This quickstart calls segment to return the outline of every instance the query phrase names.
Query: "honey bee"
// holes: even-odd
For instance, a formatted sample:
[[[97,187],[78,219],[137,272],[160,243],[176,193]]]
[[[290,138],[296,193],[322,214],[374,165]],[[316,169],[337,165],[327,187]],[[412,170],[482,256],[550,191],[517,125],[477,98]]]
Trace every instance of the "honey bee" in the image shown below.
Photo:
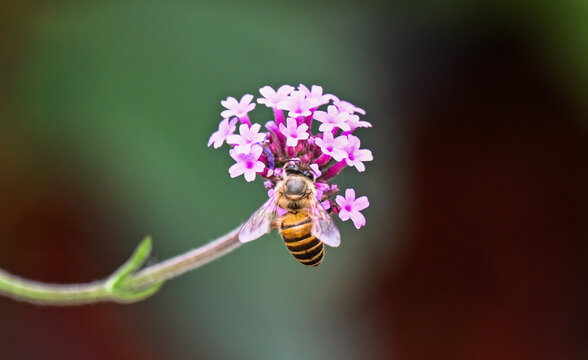
[[[288,161],[283,168],[282,179],[276,184],[275,192],[266,203],[254,213],[240,229],[239,238],[240,242],[248,242],[256,239],[276,228],[285,242],[287,248],[297,261],[304,265],[317,267],[323,258],[324,252],[324,244],[335,248],[340,245],[340,234],[331,217],[327,211],[323,209],[317,196],[317,190],[314,182],[315,178],[313,172],[293,161]],[[285,210],[285,214],[278,216],[278,208]]]

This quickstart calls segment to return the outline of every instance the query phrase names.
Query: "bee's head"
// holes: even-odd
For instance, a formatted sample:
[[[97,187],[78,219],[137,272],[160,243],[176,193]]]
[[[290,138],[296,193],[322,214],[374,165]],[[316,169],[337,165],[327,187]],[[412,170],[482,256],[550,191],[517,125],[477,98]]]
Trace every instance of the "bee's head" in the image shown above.
[[[312,171],[301,166],[300,167],[299,161],[298,159],[294,159],[289,161],[284,165],[284,170],[283,174],[287,177],[290,175],[296,175],[298,174],[303,176],[307,178],[312,181],[314,181],[314,175]]]

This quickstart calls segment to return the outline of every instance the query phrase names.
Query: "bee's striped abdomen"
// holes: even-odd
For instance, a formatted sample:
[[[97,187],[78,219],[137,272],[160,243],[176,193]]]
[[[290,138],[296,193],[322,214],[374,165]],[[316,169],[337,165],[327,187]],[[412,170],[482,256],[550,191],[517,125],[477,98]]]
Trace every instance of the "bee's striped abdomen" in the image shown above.
[[[288,249],[297,260],[304,265],[313,266],[318,266],[323,257],[324,249],[322,242],[311,234],[312,224],[311,220],[306,213],[302,212],[284,214],[281,222],[280,229],[281,235],[285,242]]]

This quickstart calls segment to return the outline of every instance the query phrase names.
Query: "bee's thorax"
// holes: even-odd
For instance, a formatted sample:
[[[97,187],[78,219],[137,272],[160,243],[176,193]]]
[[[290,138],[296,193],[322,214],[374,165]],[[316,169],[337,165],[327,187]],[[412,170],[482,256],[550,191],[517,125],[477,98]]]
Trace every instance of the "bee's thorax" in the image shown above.
[[[299,176],[294,176],[286,180],[284,187],[284,192],[286,196],[290,197],[295,200],[301,197],[306,194],[307,188],[307,182]]]

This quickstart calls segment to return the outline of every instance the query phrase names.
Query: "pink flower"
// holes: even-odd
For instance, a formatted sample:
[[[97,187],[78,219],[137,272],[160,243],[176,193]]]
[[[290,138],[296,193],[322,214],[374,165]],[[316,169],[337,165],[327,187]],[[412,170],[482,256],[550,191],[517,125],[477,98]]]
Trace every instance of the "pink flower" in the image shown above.
[[[273,189],[275,185],[274,183],[269,180],[266,180],[264,183],[264,187],[267,189]]]
[[[343,160],[347,155],[346,151],[342,149],[348,144],[348,138],[345,136],[340,136],[334,139],[332,132],[324,132],[322,138],[315,138],[316,145],[320,147],[323,154],[329,155],[337,161]]]
[[[266,134],[264,133],[258,133],[262,125],[255,123],[250,127],[245,124],[241,124],[239,128],[240,135],[236,135],[236,134],[228,136],[226,140],[228,144],[236,145],[235,150],[237,154],[242,154],[249,153],[253,145],[264,141]]]
[[[311,109],[316,107],[320,105],[315,99],[310,98],[306,98],[304,92],[300,91],[293,91],[290,95],[281,101],[277,105],[278,109],[289,111],[288,116],[295,118],[301,116],[307,116],[311,115]]]
[[[365,166],[362,162],[373,160],[373,156],[370,150],[364,149],[359,149],[360,145],[360,141],[358,137],[351,135],[347,135],[348,143],[344,149],[347,154],[346,161],[348,165],[356,167],[359,172],[365,171]]]
[[[260,172],[264,170],[265,166],[262,162],[258,160],[262,152],[262,146],[254,146],[248,154],[244,154],[237,153],[236,148],[229,151],[230,156],[237,162],[229,168],[229,173],[232,178],[236,177],[240,175],[244,174],[246,181],[250,182],[254,180],[257,172]]]
[[[335,96],[331,94],[331,98],[339,110],[340,111],[347,112],[350,114],[358,113],[364,115],[366,114],[365,110],[354,105],[346,101],[341,100]]]
[[[327,183],[322,182],[318,182],[314,184],[316,185],[317,191],[325,192],[331,189],[331,186]]]
[[[275,107],[282,101],[287,98],[287,97],[294,89],[294,87],[287,85],[282,85],[276,92],[269,86],[264,86],[259,90],[260,94],[264,96],[264,98],[258,98],[257,101],[260,104],[264,104],[268,107]]]
[[[284,124],[280,124],[279,128],[281,133],[287,137],[286,145],[292,147],[297,145],[299,140],[305,140],[309,138],[309,135],[307,131],[309,127],[305,124],[297,125],[296,119],[288,118],[287,121],[287,126],[284,126]]]
[[[331,95],[327,94],[323,96],[323,89],[321,86],[313,85],[312,86],[310,91],[305,85],[301,84],[298,86],[298,90],[302,91],[306,96],[309,99],[313,99],[318,105],[316,106],[319,106],[327,103],[330,101]]]
[[[363,127],[370,128],[372,127],[372,124],[366,121],[360,121],[358,115],[350,115],[346,122],[350,127],[350,130],[353,131],[357,128]]]
[[[236,128],[236,124],[239,118],[234,118],[230,120],[227,118],[221,121],[219,125],[219,130],[213,133],[209,139],[207,146],[210,147],[214,142],[214,148],[219,148],[229,136],[233,134]]]
[[[317,187],[317,190],[316,197],[320,203],[321,207],[325,210],[328,210],[330,207],[331,206],[329,198],[323,201],[321,201],[324,195],[324,191]],[[314,164],[312,165],[316,165],[318,169],[318,165]]]
[[[322,172],[321,172],[318,164],[314,163],[310,165],[310,169],[312,170],[314,174],[314,178],[317,179],[321,176]]]
[[[242,120],[247,117],[248,112],[252,111],[255,108],[256,104],[251,102],[253,95],[247,94],[241,98],[239,102],[233,97],[229,97],[225,100],[221,101],[221,105],[228,109],[221,112],[221,116],[224,118],[235,116]]]
[[[335,105],[331,105],[327,107],[327,112],[321,111],[314,111],[314,119],[315,119],[322,123],[319,128],[319,131],[328,132],[337,127],[345,131],[349,131],[350,129],[349,125],[346,122],[350,115],[346,112],[340,112]]]
[[[355,191],[352,189],[347,189],[345,193],[345,197],[337,194],[336,201],[340,208],[339,217],[344,221],[351,219],[355,227],[358,229],[365,225],[366,223],[365,217],[359,212],[369,206],[369,202],[367,196],[362,196],[356,199],[355,196]]]

